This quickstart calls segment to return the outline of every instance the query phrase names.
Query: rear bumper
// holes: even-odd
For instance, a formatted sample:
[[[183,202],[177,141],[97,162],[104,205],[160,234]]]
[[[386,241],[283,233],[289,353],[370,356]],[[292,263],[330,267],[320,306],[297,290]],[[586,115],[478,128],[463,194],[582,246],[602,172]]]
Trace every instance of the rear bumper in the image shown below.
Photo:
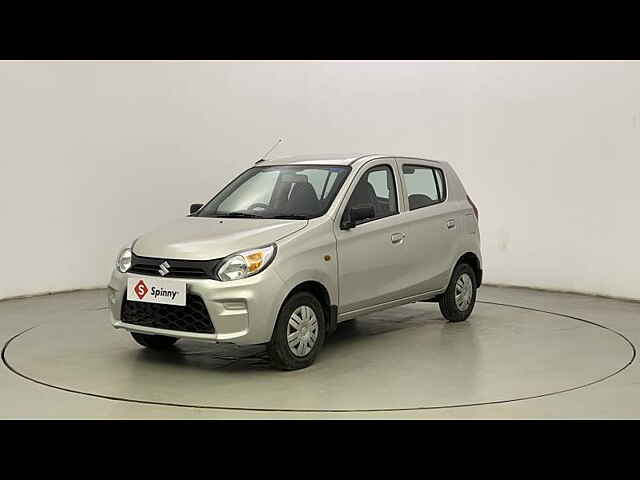
[[[122,305],[126,295],[128,277],[145,278],[145,275],[123,274],[114,268],[108,288],[108,305],[111,311],[112,327],[138,333],[162,335],[203,341],[233,343],[240,345],[264,344],[270,340],[280,305],[280,301],[284,284],[271,268],[250,278],[229,282],[224,282],[206,279],[186,279],[188,294],[197,295],[203,300],[214,328],[214,333],[199,333],[148,327],[124,322],[121,317]]]

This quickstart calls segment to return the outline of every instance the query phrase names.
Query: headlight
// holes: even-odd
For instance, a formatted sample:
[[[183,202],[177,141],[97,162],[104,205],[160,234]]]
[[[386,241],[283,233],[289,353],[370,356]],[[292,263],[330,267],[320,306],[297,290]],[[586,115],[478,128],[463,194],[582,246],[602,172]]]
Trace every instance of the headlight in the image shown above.
[[[233,254],[225,258],[217,270],[217,276],[222,281],[228,281],[246,278],[256,274],[265,269],[271,262],[275,256],[276,249],[275,244],[260,248],[241,252]]]
[[[126,273],[131,266],[132,262],[132,253],[131,248],[124,248],[119,254],[117,258],[116,265],[118,269],[121,273]]]

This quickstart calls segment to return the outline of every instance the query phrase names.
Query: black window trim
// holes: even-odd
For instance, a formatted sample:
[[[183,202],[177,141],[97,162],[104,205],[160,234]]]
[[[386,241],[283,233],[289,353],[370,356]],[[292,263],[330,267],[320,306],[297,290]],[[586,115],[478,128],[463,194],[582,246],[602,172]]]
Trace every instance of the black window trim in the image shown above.
[[[399,201],[399,188],[400,186],[396,178],[393,165],[389,162],[386,162],[373,165],[365,169],[363,173],[359,176],[354,184],[354,188],[350,193],[341,216],[341,224],[345,222],[352,196],[360,181],[366,175],[372,170],[382,167],[387,167],[390,171],[392,176],[396,200],[396,212],[389,215],[359,222],[354,225],[358,226],[367,224],[397,215],[401,213]],[[366,164],[362,166],[366,168]]]
[[[427,165],[423,165],[407,162],[402,162],[400,166],[401,173],[403,177],[402,179],[406,197],[407,207],[407,212],[411,212],[430,207],[443,203],[447,200],[448,195],[448,191],[446,179],[443,169],[435,166]],[[409,204],[409,194],[405,178],[403,169],[405,165],[416,168],[420,168],[431,169],[433,174],[437,192],[439,196],[443,198],[437,202],[431,204],[416,208],[412,210]],[[436,170],[440,172],[442,180],[442,186],[444,191],[444,195],[441,195],[440,188],[436,174]]]

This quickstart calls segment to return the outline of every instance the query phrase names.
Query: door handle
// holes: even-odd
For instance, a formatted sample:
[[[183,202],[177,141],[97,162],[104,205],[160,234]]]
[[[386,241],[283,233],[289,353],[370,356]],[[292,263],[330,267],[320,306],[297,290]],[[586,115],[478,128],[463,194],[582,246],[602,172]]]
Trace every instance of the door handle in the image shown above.
[[[399,243],[403,243],[402,242],[406,236],[406,233],[402,232],[398,233],[395,233],[391,235],[391,242],[395,244]]]
[[[451,229],[455,228],[456,224],[454,219],[449,219],[447,222],[447,229]]]

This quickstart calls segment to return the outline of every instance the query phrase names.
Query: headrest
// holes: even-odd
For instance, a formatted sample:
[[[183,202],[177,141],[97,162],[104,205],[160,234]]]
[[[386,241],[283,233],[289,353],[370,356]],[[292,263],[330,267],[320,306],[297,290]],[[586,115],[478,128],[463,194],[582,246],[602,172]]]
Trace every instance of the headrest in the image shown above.
[[[292,183],[308,183],[308,179],[307,175],[298,174],[294,173],[286,173],[282,175],[282,180],[283,182]]]

